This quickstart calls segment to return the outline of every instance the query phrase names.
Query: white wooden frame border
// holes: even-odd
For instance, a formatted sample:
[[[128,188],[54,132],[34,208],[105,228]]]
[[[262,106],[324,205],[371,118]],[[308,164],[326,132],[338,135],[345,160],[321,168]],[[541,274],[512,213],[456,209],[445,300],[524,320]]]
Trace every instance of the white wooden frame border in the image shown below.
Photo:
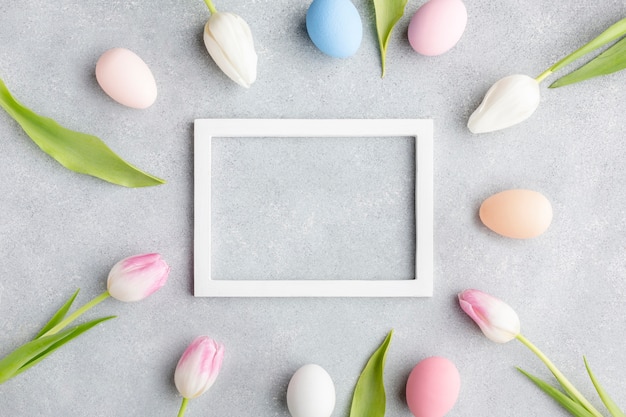
[[[200,297],[208,296],[213,297],[430,297],[433,291],[433,122],[429,119],[196,119],[194,125],[194,253],[194,295]],[[211,274],[211,153],[213,137],[299,137],[303,138],[326,137],[407,137],[415,137],[416,173],[415,183],[416,245],[415,278],[408,280],[214,280]]]

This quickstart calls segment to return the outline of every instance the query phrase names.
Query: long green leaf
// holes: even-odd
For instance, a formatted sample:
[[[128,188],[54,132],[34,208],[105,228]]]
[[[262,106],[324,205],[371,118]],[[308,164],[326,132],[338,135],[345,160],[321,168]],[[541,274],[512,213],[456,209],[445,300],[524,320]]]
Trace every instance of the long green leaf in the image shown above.
[[[548,368],[552,373],[563,389],[571,399],[579,404],[589,411],[594,417],[602,417],[602,415],[576,388],[543,352],[521,334],[518,334],[516,338],[529,348]]]
[[[0,385],[10,379],[39,362],[61,346],[103,321],[113,318],[112,316],[94,320],[65,330],[56,334],[33,340],[23,345],[16,349],[0,361]]]
[[[112,183],[128,187],[142,187],[163,184],[163,180],[146,173],[131,165],[122,159],[116,154],[101,140],[94,136],[64,128],[52,119],[39,115],[21,104],[13,97],[2,80],[0,78],[0,105],[23,129],[34,142],[44,151],[65,167],[76,172],[93,176]]]
[[[386,53],[389,41],[393,28],[404,14],[406,3],[407,5],[407,0],[373,0],[375,10],[377,31],[381,56],[382,73],[381,77],[385,76]]]
[[[67,336],[54,343],[38,355],[33,357],[18,370],[13,376],[15,376],[23,372],[41,361],[60,347],[65,344],[84,333],[98,324],[104,321],[106,321],[116,317],[114,316],[108,316],[90,321],[73,327],[69,329],[70,331]]]
[[[50,346],[65,337],[70,333],[72,329],[68,329],[55,335],[36,339],[22,345],[0,360],[0,384],[5,382],[16,374],[22,366],[32,359],[46,350]]]
[[[550,85],[550,88],[555,88],[583,81],[597,76],[606,75],[619,71],[626,68],[626,36],[614,45],[586,64],[567,75],[562,77]]]
[[[40,337],[57,324],[62,321],[65,316],[69,310],[80,290],[78,288],[69,299],[55,314],[50,320],[39,332],[36,336],[35,339]]]
[[[591,370],[586,358],[583,358],[587,371],[592,382],[602,401],[613,417],[626,417],[626,416],[610,397],[604,390],[595,377]]]
[[[571,414],[576,417],[594,417],[594,415],[584,407],[574,400],[556,388],[550,385],[546,382],[528,373],[520,368],[516,368],[537,386],[555,400]]]
[[[608,28],[602,33],[591,41],[564,58],[559,61],[550,68],[550,72],[555,72],[571,63],[572,62],[597,49],[626,35],[626,19],[625,17]]]
[[[383,377],[386,353],[392,337],[393,329],[388,334],[381,346],[374,352],[368,361],[357,382],[353,396],[350,414],[350,417],[384,417],[386,406],[386,397]]]

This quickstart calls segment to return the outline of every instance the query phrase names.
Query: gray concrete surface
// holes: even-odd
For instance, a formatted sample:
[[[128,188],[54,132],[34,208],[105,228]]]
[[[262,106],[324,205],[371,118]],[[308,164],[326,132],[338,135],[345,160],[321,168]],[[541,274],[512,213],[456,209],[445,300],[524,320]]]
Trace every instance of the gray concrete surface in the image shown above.
[[[390,329],[395,329],[386,367],[387,416],[410,416],[402,393],[411,368],[424,357],[441,354],[455,362],[462,376],[461,396],[449,416],[563,416],[568,415],[515,371],[516,364],[549,380],[543,365],[517,342],[498,346],[487,340],[457,306],[456,294],[465,288],[476,287],[503,298],[519,312],[524,334],[540,346],[599,408],[600,404],[584,372],[583,353],[614,400],[626,408],[625,300],[626,282],[626,122],[626,71],[554,91],[542,85],[542,104],[529,121],[505,131],[474,137],[464,124],[491,84],[509,74],[522,73],[534,76],[626,14],[624,0],[551,2],[543,0],[467,1],[469,24],[459,44],[444,56],[427,58],[413,52],[405,36],[409,19],[422,2],[410,2],[389,43],[387,76],[382,80],[371,2],[355,0],[365,28],[361,49],[350,59],[334,59],[320,54],[308,38],[303,24],[308,1],[218,1],[218,9],[241,14],[253,28],[259,60],[258,81],[247,91],[227,79],[211,60],[202,43],[202,28],[209,15],[203,1],[25,1],[0,3],[0,76],[21,102],[69,127],[98,135],[128,161],[167,180],[167,184],[149,189],[126,189],[65,170],[38,149],[5,112],[0,112],[0,255],[0,356],[28,340],[76,288],[81,288],[78,304],[103,292],[109,268],[119,259],[141,252],[159,251],[173,268],[167,286],[146,300],[131,305],[108,299],[86,318],[114,314],[118,316],[62,348],[36,367],[0,386],[0,416],[174,416],[181,400],[173,384],[173,372],[181,352],[196,335],[207,334],[226,345],[226,357],[221,374],[211,391],[190,403],[187,416],[288,416],[285,395],[290,375],[304,363],[319,363],[333,376],[337,392],[336,416],[348,416],[353,386],[366,361]],[[199,299],[193,298],[193,120],[197,118],[432,118],[435,122],[435,297],[428,299]],[[352,202],[349,211],[320,207],[322,190],[305,187],[309,194],[281,195],[265,217],[293,214],[291,234],[262,247],[273,226],[256,223],[264,178],[276,178],[274,194],[299,187],[289,173],[317,157],[320,173],[352,160],[350,144],[310,142],[291,155],[288,142],[277,140],[266,146],[251,142],[215,144],[215,223],[222,228],[214,236],[220,272],[236,280],[244,270],[270,280],[297,272],[308,279],[365,270],[377,275],[406,277],[412,203],[405,176],[411,173],[402,140],[363,152],[356,164],[372,164],[378,182],[396,195],[370,212],[361,212],[368,200]],[[535,240],[519,241],[496,236],[481,224],[476,213],[481,202],[495,192],[516,187],[539,190],[552,201],[555,216],[549,231]],[[156,103],[146,111],[125,108],[104,95],[94,77],[95,62],[103,51],[118,46],[133,50],[152,68],[160,92]],[[317,220],[349,226],[356,216],[374,216],[390,242],[377,248],[365,227],[345,228],[324,254],[319,229],[311,228],[303,242],[292,245],[316,208],[325,215]],[[346,170],[336,196],[355,190],[371,194],[387,191],[361,178],[351,178]],[[247,255],[231,230],[239,224],[245,244],[259,246],[257,259]],[[256,158],[289,162],[288,169],[254,163]],[[368,267],[362,267],[380,247],[390,252]],[[330,176],[323,176],[321,188],[331,186]],[[316,176],[305,170],[305,186]]]

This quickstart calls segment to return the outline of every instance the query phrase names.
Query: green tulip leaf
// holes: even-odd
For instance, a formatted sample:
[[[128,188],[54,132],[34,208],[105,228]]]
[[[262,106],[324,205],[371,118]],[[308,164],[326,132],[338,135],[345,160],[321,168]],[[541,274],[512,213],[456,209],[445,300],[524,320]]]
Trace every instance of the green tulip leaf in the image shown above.
[[[377,31],[381,56],[382,73],[381,77],[384,77],[385,73],[386,53],[389,41],[393,28],[404,14],[405,7],[407,3],[407,0],[373,0],[375,10],[376,24]]]
[[[361,374],[357,382],[353,396],[350,414],[350,417],[382,417],[385,415],[386,403],[386,397],[383,377],[386,353],[392,337],[393,329],[388,334],[381,346],[373,353]]]
[[[1,384],[23,372],[38,363],[60,347],[102,322],[114,318],[114,316],[110,316],[93,320],[70,328],[56,334],[35,339],[21,346],[2,359],[0,362],[0,384]]]
[[[538,348],[522,335],[518,334],[517,339],[527,346],[531,351],[536,354],[552,373],[566,394],[564,394],[556,388],[556,392],[564,395],[574,403],[583,408],[594,417],[603,417],[601,413],[595,408],[591,402],[584,397],[576,388],[548,358]],[[541,380],[531,378],[527,373],[518,368],[519,371],[523,373],[541,387],[545,386],[536,382]],[[559,398],[558,394],[552,392],[552,387],[547,384],[546,392],[552,393]],[[565,403],[569,406],[569,402]]]
[[[76,291],[70,298],[55,314],[51,319],[40,331],[35,338],[36,339],[43,335],[63,320],[63,319],[69,310],[75,299],[78,294],[79,290]]]
[[[2,80],[0,80],[0,105],[22,128],[33,141],[45,152],[66,168],[76,172],[93,176],[115,184],[130,187],[142,187],[163,184],[163,180],[146,173],[129,164],[112,151],[103,141],[94,136],[64,128],[52,119],[40,115],[24,106],[13,97]]]
[[[606,75],[619,71],[626,68],[626,36],[611,47],[583,66],[556,81],[550,85],[550,88],[555,88],[583,81],[597,76]]]
[[[548,70],[551,72],[555,72],[585,55],[626,35],[626,19],[625,17],[608,28],[602,33],[591,41],[556,63]]]
[[[594,414],[593,414],[578,402],[574,400],[556,388],[544,381],[528,373],[520,368],[517,368],[520,372],[533,382],[539,388],[555,400],[572,415],[576,417],[594,417]]]
[[[626,416],[614,402],[601,386],[592,372],[586,358],[583,358],[587,371],[592,382],[596,390],[602,401],[613,417],[626,417]]]
[[[37,356],[33,357],[16,372],[14,376],[19,374],[38,363],[57,349],[102,322],[115,318],[115,315],[97,319],[73,327],[69,329],[69,333],[63,338],[55,342]]]

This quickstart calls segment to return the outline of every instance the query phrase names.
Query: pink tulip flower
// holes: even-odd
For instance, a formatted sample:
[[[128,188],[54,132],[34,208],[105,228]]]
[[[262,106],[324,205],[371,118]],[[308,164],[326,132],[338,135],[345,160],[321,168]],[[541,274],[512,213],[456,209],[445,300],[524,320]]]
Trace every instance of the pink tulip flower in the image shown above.
[[[485,335],[491,340],[498,343],[506,343],[516,338],[520,333],[520,321],[518,315],[509,305],[494,297],[478,290],[468,289],[458,295],[460,305],[464,312],[472,318],[480,328]]]
[[[222,364],[224,353],[224,346],[206,336],[199,336],[186,348],[177,365],[174,378],[177,389],[185,399],[190,399],[198,397],[210,388],[215,381],[218,375]]]
[[[603,417],[603,416],[580,392],[542,351],[520,333],[520,321],[518,315],[509,305],[494,297],[478,290],[469,289],[458,294],[460,306],[479,326],[484,334],[493,341],[500,343],[505,343],[516,338],[534,353],[548,368],[566,394],[562,394],[559,389],[519,368],[517,369],[532,381],[542,390],[552,397],[575,416]],[[585,359],[585,363],[590,377],[599,395],[613,416],[624,416],[595,379]]]
[[[128,302],[141,300],[149,296],[163,286],[166,282],[169,274],[170,268],[157,252],[148,254],[136,255],[122,260],[115,264],[111,270],[108,277],[107,286],[108,293],[113,297],[121,301]]]

